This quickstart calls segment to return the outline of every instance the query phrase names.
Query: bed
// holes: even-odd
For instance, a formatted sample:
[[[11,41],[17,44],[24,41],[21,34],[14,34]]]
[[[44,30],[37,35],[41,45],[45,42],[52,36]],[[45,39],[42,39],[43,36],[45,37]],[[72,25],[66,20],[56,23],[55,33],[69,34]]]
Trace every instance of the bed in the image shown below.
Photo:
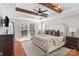
[[[66,32],[67,27],[66,24],[59,24],[54,26],[53,24],[52,28],[51,26],[52,30],[56,30],[56,32],[56,33],[53,34],[58,34],[57,32],[61,32],[59,34],[61,35],[57,36],[59,35],[56,36],[54,35],[53,37],[53,35],[41,34],[32,36],[32,42],[42,49],[47,53],[49,53],[65,45],[66,39],[65,39],[67,31]],[[48,28],[50,29],[49,26]]]
[[[65,39],[63,36],[57,37],[58,36],[54,36],[42,34],[40,35],[36,35],[32,37],[32,42],[38,46],[42,49],[47,53],[49,53],[63,46],[64,45],[66,40]]]

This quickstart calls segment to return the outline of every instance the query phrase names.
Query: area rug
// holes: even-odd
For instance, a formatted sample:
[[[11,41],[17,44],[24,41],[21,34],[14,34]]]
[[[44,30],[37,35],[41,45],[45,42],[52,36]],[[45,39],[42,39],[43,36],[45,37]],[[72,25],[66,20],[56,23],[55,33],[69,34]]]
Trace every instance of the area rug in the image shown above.
[[[62,47],[56,50],[49,54],[47,54],[41,49],[33,43],[32,42],[31,40],[28,40],[20,43],[22,44],[24,50],[28,57],[29,56],[65,56],[68,52],[69,54],[70,50],[64,47]]]

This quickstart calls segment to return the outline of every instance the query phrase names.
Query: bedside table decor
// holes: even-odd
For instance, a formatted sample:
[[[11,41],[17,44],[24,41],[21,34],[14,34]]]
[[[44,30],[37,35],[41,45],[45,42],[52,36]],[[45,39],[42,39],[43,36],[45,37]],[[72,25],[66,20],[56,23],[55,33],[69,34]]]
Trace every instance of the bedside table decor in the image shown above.
[[[69,31],[70,32],[70,36],[74,37],[77,30],[74,28],[70,28]]]

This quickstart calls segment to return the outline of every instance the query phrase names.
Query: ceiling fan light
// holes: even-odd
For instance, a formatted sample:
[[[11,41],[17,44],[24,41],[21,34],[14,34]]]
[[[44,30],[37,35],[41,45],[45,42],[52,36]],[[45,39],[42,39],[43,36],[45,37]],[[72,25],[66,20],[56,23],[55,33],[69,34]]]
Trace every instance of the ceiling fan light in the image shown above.
[[[41,14],[42,13],[38,13],[39,17]]]

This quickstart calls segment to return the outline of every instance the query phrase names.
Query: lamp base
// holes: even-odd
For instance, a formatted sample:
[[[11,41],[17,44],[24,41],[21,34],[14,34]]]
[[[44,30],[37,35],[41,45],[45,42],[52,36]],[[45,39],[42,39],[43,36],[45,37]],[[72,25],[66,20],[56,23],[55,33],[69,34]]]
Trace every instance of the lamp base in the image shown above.
[[[74,32],[71,32],[71,36],[74,37]]]

